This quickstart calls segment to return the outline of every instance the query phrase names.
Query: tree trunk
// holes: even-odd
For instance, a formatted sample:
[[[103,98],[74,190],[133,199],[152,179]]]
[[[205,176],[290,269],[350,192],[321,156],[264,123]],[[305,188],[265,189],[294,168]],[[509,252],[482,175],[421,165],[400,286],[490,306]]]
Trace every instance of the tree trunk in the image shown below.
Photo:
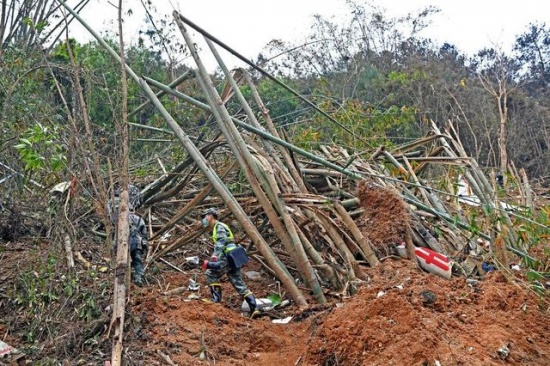
[[[497,100],[500,119],[499,127],[500,127],[498,143],[499,144],[500,166],[500,172],[504,174],[507,170],[508,165],[507,144],[507,124],[508,118],[507,99],[507,95],[506,86],[501,84],[499,87],[500,91],[496,98]]]
[[[117,127],[121,135],[122,145],[122,153],[119,170],[120,169],[121,198],[118,215],[117,246],[114,289],[113,312],[111,327],[115,327],[112,341],[111,366],[119,366],[122,362],[122,355],[127,287],[126,279],[129,275],[129,249],[128,245],[129,231],[129,209],[128,205],[129,197],[129,142],[127,118],[128,109],[127,100],[128,93],[127,86],[127,79],[125,65],[124,43],[122,21],[122,12],[123,0],[119,0],[118,9],[119,38],[120,46],[122,95],[122,112],[121,121]]]

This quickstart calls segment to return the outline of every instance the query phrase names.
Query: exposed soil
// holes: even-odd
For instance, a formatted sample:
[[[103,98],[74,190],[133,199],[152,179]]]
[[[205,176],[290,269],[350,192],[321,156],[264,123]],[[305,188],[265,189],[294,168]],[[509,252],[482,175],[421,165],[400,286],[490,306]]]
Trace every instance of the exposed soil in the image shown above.
[[[370,276],[370,282],[363,284],[355,296],[343,299],[331,298],[331,303],[323,307],[313,305],[310,310],[302,312],[292,305],[250,321],[240,312],[241,300],[228,282],[224,283],[224,304],[206,304],[199,300],[188,300],[189,295],[197,293],[186,290],[178,295],[166,296],[165,291],[187,285],[192,277],[204,284],[202,269],[186,268],[186,275],[159,264],[150,269],[150,283],[142,288],[132,287],[128,310],[125,341],[125,365],[166,365],[159,355],[158,350],[180,365],[209,364],[226,365],[436,365],[537,365],[550,364],[550,339],[546,336],[550,330],[549,306],[537,295],[525,289],[522,272],[505,273],[491,272],[476,285],[468,284],[464,278],[443,279],[421,271],[408,260],[387,259],[376,269],[365,267],[365,273]],[[71,363],[81,360],[81,364],[97,365],[100,359],[107,360],[109,340],[103,337],[98,346],[99,350],[79,344],[83,352],[76,359],[66,356]],[[248,284],[260,298],[279,291],[276,281],[263,272],[259,281],[247,280]],[[16,329],[9,329],[4,312],[0,325],[4,342],[23,349],[30,346]],[[3,252],[2,265],[9,270],[12,265],[22,266],[31,255],[30,251],[11,250]],[[63,359],[65,343],[61,342],[43,342],[53,347],[47,354]],[[273,324],[272,319],[294,316],[289,324]],[[247,266],[246,271],[255,270],[261,272],[259,265],[254,262]],[[198,294],[207,298],[207,289],[203,284]],[[71,328],[71,324],[58,324],[59,327]],[[32,360],[40,361],[40,352]],[[86,341],[74,339],[76,343]]]
[[[392,188],[381,187],[371,184],[366,179],[359,182],[357,189],[357,195],[364,211],[362,216],[356,220],[356,224],[360,229],[364,235],[368,237],[379,253],[388,254],[391,247],[404,241],[406,236],[407,226],[410,220],[407,205]]]
[[[462,278],[447,280],[420,271],[408,260],[387,260],[378,268],[365,271],[371,276],[371,282],[361,287],[358,294],[350,298],[334,301],[328,308],[300,312],[293,307],[255,320],[248,319],[240,313],[240,301],[229,284],[224,284],[225,293],[229,295],[222,305],[205,304],[198,300],[188,300],[189,291],[173,296],[163,296],[157,285],[138,290],[131,302],[134,332],[128,345],[132,351],[128,355],[130,362],[149,364],[160,360],[157,350],[169,355],[172,360],[181,365],[204,364],[233,365],[436,365],[535,365],[550,364],[550,339],[545,336],[550,330],[549,308],[539,297],[513,282],[521,279],[521,273],[515,281],[507,281],[502,273],[493,272],[476,285],[469,284]],[[166,281],[173,284],[186,284],[188,277],[177,272],[165,276]],[[269,280],[258,282],[248,281],[260,296],[265,295]],[[289,324],[273,324],[270,317],[295,316]],[[208,360],[200,360],[201,352]],[[206,289],[201,288],[203,295],[207,296]]]

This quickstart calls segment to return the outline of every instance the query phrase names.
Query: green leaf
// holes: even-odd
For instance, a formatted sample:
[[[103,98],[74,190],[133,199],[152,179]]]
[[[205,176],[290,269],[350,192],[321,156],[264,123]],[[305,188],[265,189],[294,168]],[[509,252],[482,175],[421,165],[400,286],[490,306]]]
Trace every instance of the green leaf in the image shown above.
[[[22,20],[23,24],[27,25],[27,26],[31,27],[33,26],[33,22],[31,18],[27,16],[28,17],[26,17]]]
[[[494,212],[493,208],[489,205],[486,204],[482,206],[482,211],[483,209],[484,214],[489,216],[490,215]]]
[[[26,146],[31,146],[33,145],[31,141],[25,138],[20,138],[20,142],[23,144],[28,145]]]
[[[280,294],[272,293],[268,295],[267,298],[269,300],[272,302],[273,306],[279,305],[282,301]]]
[[[543,276],[540,272],[532,270],[529,270],[526,274],[527,277],[530,282],[540,280],[544,277]]]

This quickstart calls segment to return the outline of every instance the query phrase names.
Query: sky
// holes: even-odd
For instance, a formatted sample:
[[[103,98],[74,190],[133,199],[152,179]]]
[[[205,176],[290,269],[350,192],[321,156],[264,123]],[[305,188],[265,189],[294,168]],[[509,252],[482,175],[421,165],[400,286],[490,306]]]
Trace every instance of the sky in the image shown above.
[[[312,15],[317,14],[337,21],[349,13],[345,0],[152,0],[159,10],[168,14],[174,9],[246,57],[251,59],[256,57],[270,40],[277,39],[296,43],[305,38],[312,23]],[[460,50],[470,55],[485,47],[499,47],[505,51],[509,51],[517,36],[526,30],[529,23],[550,21],[550,6],[544,6],[545,0],[370,0],[375,4],[387,9],[387,16],[397,16],[417,11],[429,5],[437,6],[442,11],[432,17],[433,22],[422,35],[433,39],[440,43],[447,42],[456,46]],[[116,29],[117,10],[112,4],[119,1],[91,0],[88,6],[81,14],[94,30],[99,31],[109,27]],[[137,0],[124,0],[125,9],[131,8],[133,14],[125,19],[125,42],[137,41],[139,28],[145,24],[141,3]],[[80,40],[85,41],[93,38],[79,24],[72,24],[71,34]],[[220,51],[224,60],[230,67],[243,65],[236,59]],[[200,54],[208,68],[215,63],[209,52]],[[200,44],[201,39],[199,35],[191,33],[194,39]]]

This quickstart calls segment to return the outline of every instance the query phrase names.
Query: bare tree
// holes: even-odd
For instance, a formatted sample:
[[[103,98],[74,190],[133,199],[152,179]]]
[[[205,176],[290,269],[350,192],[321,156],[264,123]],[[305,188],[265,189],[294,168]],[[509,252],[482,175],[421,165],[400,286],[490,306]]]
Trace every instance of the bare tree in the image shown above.
[[[501,172],[506,172],[508,164],[507,141],[507,125],[509,120],[508,107],[508,97],[518,85],[514,85],[513,76],[516,68],[514,62],[506,56],[499,50],[491,49],[481,51],[478,55],[479,59],[477,65],[480,70],[479,75],[479,79],[483,86],[491,95],[495,100],[497,105],[499,116],[499,134],[498,143],[500,162],[500,168]]]

